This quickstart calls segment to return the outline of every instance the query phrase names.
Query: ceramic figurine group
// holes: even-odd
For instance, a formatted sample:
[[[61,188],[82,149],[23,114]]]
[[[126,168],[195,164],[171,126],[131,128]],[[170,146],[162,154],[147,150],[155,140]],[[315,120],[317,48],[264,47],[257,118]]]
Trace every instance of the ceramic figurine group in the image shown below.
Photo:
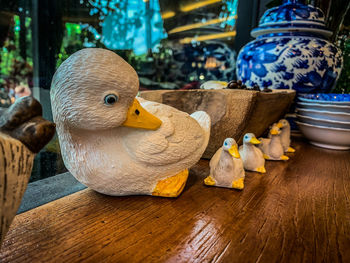
[[[238,148],[236,141],[234,139],[230,138],[225,139],[222,147],[217,150],[217,151],[210,161],[210,174],[204,181],[205,185],[238,189],[240,190],[244,188],[245,170],[258,172],[259,173],[266,173],[265,164],[265,160],[281,160],[285,161],[290,158],[283,153],[296,151],[290,146],[290,126],[287,120],[282,119],[277,123],[273,124],[269,132],[269,138],[261,138],[258,140],[253,133],[248,133],[243,136],[243,145]]]
[[[50,92],[53,116],[61,148],[62,157],[66,167],[77,180],[98,192],[115,196],[143,194],[166,197],[177,197],[183,190],[188,177],[188,169],[200,159],[208,144],[210,133],[211,121],[209,115],[201,110],[190,115],[167,105],[136,98],[139,86],[139,79],[134,69],[120,57],[112,51],[96,48],[88,48],[76,52],[61,64],[53,78]],[[278,124],[271,129],[272,138],[263,140],[261,151],[253,145],[261,142],[252,134],[246,134],[243,147],[239,150],[234,139],[228,138],[212,158],[210,176],[205,180],[206,184],[240,189],[244,187],[244,169],[265,173],[263,156],[270,160],[285,159],[280,140],[278,127],[283,124]]]

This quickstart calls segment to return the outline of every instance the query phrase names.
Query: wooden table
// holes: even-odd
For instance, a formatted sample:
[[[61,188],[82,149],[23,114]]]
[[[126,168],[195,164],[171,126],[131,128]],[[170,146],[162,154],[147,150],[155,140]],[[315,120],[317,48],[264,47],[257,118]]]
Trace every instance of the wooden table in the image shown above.
[[[143,196],[121,197],[109,197],[87,189],[47,204],[19,215],[15,219],[4,243],[0,257],[0,262],[174,262],[346,262],[350,262],[350,152],[332,151],[314,147],[299,139],[294,144],[296,151],[288,162],[267,162],[267,174],[247,173],[244,191],[203,186],[202,180],[208,173],[208,161],[202,160],[191,170],[190,178],[182,195],[176,199],[169,199]]]

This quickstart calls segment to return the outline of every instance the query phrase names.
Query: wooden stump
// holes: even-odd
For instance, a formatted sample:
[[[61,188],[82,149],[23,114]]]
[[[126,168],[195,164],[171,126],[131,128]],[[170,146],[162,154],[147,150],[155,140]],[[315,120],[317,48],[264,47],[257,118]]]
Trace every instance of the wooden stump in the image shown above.
[[[19,141],[3,133],[0,133],[0,200],[1,204],[0,213],[0,247],[3,240],[18,209],[27,186],[31,173],[35,154],[33,153]]]

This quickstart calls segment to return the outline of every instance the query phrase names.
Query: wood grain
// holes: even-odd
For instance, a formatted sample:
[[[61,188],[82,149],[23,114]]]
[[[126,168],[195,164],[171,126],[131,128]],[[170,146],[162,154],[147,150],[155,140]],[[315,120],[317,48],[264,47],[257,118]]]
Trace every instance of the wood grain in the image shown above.
[[[267,174],[247,173],[244,191],[203,186],[202,181],[208,173],[208,161],[201,161],[191,170],[189,180],[182,195],[176,199],[170,199],[140,196],[126,197],[108,197],[87,189],[16,216],[5,241],[0,256],[0,262],[350,262],[350,152],[331,151],[311,146],[299,139],[293,145],[296,151],[288,162],[268,162],[266,166]]]
[[[0,248],[2,242],[19,207],[29,179],[32,170],[34,155],[30,150],[19,141],[0,132]]]

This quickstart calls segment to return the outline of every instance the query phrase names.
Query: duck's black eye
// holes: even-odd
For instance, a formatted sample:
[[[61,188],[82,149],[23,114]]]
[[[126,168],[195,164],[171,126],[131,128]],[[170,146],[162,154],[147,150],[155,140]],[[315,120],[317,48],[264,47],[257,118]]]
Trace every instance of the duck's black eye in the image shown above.
[[[115,104],[118,100],[118,96],[114,94],[110,94],[106,95],[104,99],[104,103],[107,105],[111,105]]]

